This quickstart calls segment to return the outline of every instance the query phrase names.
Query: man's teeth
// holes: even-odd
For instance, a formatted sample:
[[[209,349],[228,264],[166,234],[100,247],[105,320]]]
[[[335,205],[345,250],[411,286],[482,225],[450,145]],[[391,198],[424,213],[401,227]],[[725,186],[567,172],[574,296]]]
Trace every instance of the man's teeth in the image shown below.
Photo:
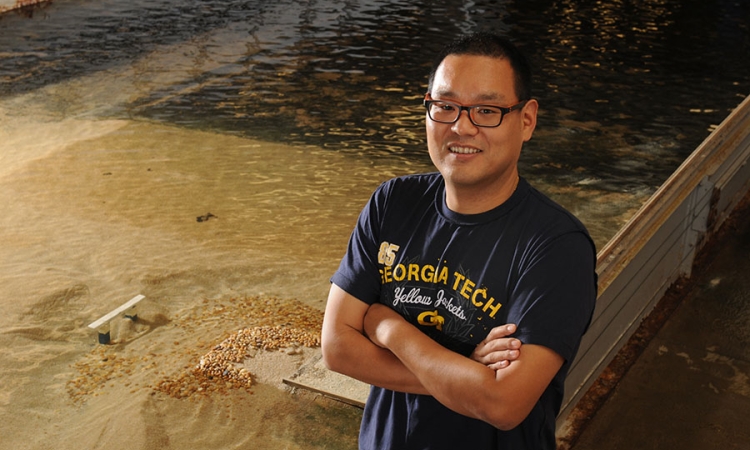
[[[450,147],[450,151],[454,153],[465,154],[469,154],[478,153],[481,151],[479,150],[474,148],[464,147]]]

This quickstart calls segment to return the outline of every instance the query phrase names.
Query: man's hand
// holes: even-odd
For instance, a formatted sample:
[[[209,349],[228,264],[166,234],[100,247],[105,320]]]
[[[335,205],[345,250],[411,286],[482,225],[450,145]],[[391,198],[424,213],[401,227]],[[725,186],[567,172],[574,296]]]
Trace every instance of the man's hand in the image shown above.
[[[485,339],[477,345],[470,358],[485,365],[494,370],[499,370],[508,367],[512,361],[516,360],[520,355],[521,341],[515,338],[508,337],[516,331],[516,324],[507,324],[493,328]]]

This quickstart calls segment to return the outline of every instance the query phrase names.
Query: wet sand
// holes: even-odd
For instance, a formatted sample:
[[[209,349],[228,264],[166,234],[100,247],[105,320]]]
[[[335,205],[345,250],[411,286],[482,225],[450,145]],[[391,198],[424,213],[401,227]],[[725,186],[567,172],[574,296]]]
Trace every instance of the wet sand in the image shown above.
[[[242,239],[226,231],[250,212],[224,205],[210,192],[211,177],[170,166],[170,156],[156,148],[146,159],[138,136],[160,134],[172,150],[179,139],[208,139],[217,145],[237,145],[220,137],[143,124],[114,121],[90,122],[68,121],[47,126],[13,130],[38,142],[53,141],[61,145],[20,150],[27,158],[10,161],[0,178],[1,232],[0,333],[0,421],[3,431],[2,448],[142,448],[355,448],[359,410],[317,396],[291,393],[280,384],[311,356],[315,349],[252,350],[245,367],[253,374],[253,386],[237,388],[218,376],[209,392],[191,391],[180,398],[161,386],[171,380],[173,392],[191,371],[210,350],[238,329],[269,325],[314,331],[320,322],[329,273],[336,267],[333,252],[316,261],[303,254],[292,260],[266,236],[249,235]],[[146,296],[139,306],[137,322],[122,318],[113,320],[111,345],[98,345],[96,334],[85,325],[137,294]],[[19,149],[21,139],[4,141],[4,156],[10,146]],[[273,260],[256,256],[264,247],[275,254]],[[215,217],[200,223],[196,218],[210,211]],[[340,252],[347,235],[333,243]],[[276,233],[295,224],[277,224]]]

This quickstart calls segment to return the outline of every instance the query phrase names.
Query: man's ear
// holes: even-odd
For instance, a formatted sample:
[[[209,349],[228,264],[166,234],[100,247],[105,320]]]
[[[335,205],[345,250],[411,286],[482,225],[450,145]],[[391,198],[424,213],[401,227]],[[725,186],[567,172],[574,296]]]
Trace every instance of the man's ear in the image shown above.
[[[523,137],[524,142],[530,140],[534,131],[536,126],[537,120],[538,103],[536,99],[529,99],[521,111],[522,116],[523,132]]]

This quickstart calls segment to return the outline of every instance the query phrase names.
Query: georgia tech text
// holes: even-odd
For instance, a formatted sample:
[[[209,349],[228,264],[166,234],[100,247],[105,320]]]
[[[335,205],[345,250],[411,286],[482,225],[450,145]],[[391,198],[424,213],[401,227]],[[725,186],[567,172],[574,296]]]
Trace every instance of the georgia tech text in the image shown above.
[[[480,308],[485,312],[489,312],[489,316],[493,318],[503,305],[489,295],[487,288],[477,287],[477,283],[457,271],[451,273],[447,265],[437,267],[431,264],[423,264],[411,263],[394,265],[396,254],[400,247],[394,244],[383,242],[380,247],[378,261],[381,265],[380,274],[382,284],[412,282],[425,283],[445,286],[445,289],[438,290],[434,299],[421,293],[420,288],[413,288],[407,293],[403,287],[397,287],[395,291],[394,306],[399,303],[418,303],[434,306],[441,306],[459,318],[465,319],[464,310],[453,299],[445,294],[446,289],[465,299],[469,300],[476,308]]]

